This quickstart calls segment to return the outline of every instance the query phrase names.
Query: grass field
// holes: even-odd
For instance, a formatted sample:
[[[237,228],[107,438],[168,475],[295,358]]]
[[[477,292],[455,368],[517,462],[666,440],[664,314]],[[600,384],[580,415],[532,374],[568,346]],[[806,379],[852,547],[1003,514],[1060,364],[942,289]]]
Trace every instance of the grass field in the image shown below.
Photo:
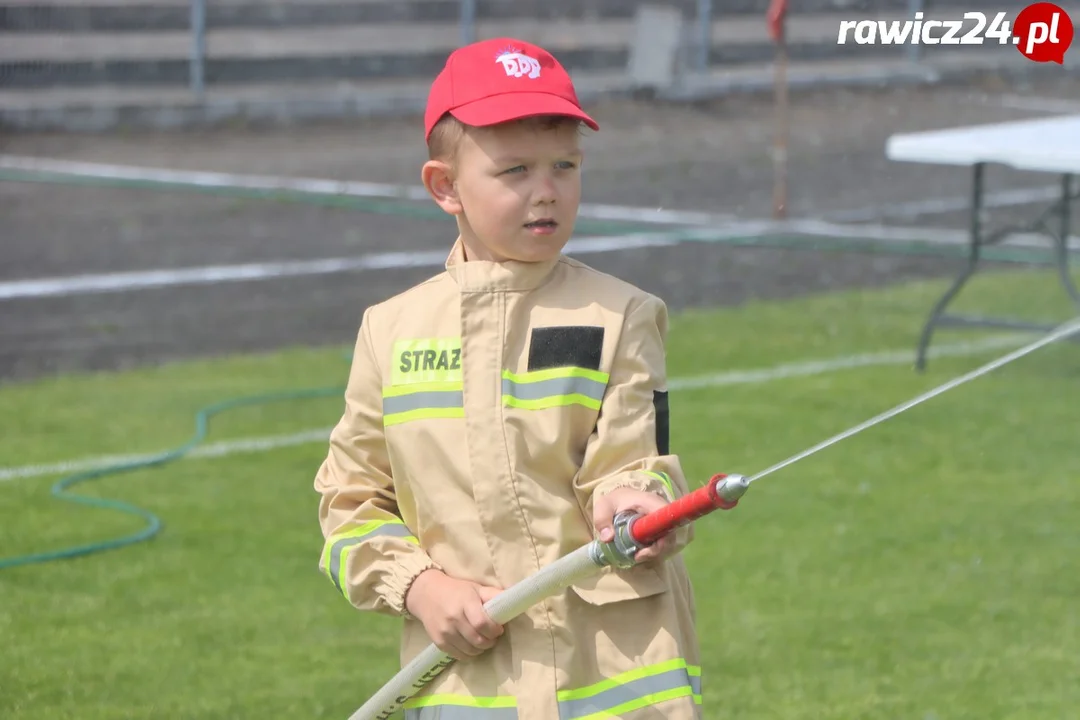
[[[697,540],[686,551],[698,597],[706,718],[821,719],[1065,718],[1080,708],[1080,454],[1080,345],[1052,346],[755,484],[737,509],[699,522]],[[319,442],[262,452],[184,460],[78,485],[74,492],[130,502],[163,518],[164,530],[150,542],[87,557],[0,570],[0,717],[10,720],[189,718],[345,718],[397,670],[397,621],[353,612],[316,569],[321,544],[311,479],[326,450]],[[180,363],[134,372],[71,377],[0,388],[0,467],[170,448],[188,439],[197,409],[231,397],[340,384],[345,377],[344,347]],[[672,392],[672,442],[694,484],[719,471],[753,473],[1002,353],[935,359],[924,376],[903,365],[869,367],[764,382]],[[923,284],[674,316],[669,348],[669,374],[681,378],[880,350],[911,349],[940,283]],[[0,556],[9,557],[113,537],[139,530],[139,518],[57,501],[48,494],[57,476],[0,481]],[[214,419],[209,441],[287,433],[333,425],[342,404],[334,397],[247,407]],[[1071,312],[1049,274],[1020,272],[979,279],[959,304],[972,308],[1068,318]],[[976,339],[982,333],[942,331],[937,344]]]

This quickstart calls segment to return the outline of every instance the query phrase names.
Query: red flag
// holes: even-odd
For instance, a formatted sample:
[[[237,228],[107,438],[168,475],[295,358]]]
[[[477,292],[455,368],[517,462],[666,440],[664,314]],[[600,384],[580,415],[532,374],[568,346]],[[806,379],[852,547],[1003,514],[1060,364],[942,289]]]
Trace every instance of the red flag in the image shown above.
[[[787,0],[770,0],[766,15],[766,19],[770,35],[776,43],[781,40],[783,33],[783,27],[788,5]]]

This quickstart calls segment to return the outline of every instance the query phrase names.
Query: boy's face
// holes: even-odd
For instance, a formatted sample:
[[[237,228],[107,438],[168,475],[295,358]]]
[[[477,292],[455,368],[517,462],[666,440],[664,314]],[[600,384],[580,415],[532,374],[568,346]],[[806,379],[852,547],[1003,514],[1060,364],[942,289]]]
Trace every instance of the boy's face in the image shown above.
[[[450,206],[440,201],[444,209],[457,215],[468,259],[478,260],[535,262],[555,258],[571,238],[580,201],[582,155],[577,123],[569,122],[554,123],[542,118],[480,128],[468,127],[457,145],[454,161],[446,168],[455,193]]]

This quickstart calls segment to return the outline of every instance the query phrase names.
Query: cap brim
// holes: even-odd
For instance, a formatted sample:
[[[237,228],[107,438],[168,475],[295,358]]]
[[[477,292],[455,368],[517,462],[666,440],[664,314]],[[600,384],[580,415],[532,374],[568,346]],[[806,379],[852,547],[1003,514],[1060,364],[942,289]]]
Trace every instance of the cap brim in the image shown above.
[[[531,117],[545,115],[555,115],[573,117],[581,120],[593,130],[599,130],[599,124],[575,104],[561,97],[547,93],[529,92],[519,92],[485,98],[468,103],[451,110],[451,114],[465,124],[480,127]]]

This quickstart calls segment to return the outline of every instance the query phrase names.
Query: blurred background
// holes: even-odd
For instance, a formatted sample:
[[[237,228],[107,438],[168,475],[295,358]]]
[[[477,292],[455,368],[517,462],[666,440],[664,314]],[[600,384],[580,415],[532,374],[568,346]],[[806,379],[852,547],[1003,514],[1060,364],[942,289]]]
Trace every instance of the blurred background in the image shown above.
[[[307,260],[353,254],[445,248],[453,228],[425,199],[401,202],[401,193],[416,195],[424,152],[420,116],[429,83],[451,49],[475,38],[516,35],[549,47],[572,72],[583,101],[604,121],[603,132],[589,138],[584,202],[619,208],[585,208],[580,229],[586,234],[692,227],[740,237],[777,235],[745,223],[784,216],[843,224],[834,235],[872,234],[870,224],[966,228],[970,168],[889,161],[883,149],[891,134],[1076,111],[1076,51],[1062,65],[1032,63],[1007,44],[945,46],[836,43],[842,20],[960,19],[968,10],[1016,12],[1013,3],[967,5],[959,0],[805,0],[774,5],[784,11],[784,73],[777,73],[780,47],[770,32],[768,0],[709,2],[374,0],[245,2],[240,0],[8,0],[0,6],[0,122],[2,129],[3,280]],[[74,290],[9,298],[0,329],[0,374],[9,380],[62,369],[100,368],[191,353],[272,347],[282,342],[339,342],[351,335],[362,306],[429,273],[430,267],[372,273],[305,271],[301,265],[272,282],[169,282],[154,293]],[[664,295],[675,307],[952,270],[936,259],[795,254],[733,251],[719,239],[706,250],[693,243],[658,253],[648,247],[596,255],[592,260]],[[994,169],[986,181],[988,192],[1027,187],[1031,192],[990,200],[991,209],[1052,198],[1056,178]],[[377,183],[384,187],[337,188],[333,182]],[[898,242],[927,239],[914,230]]]
[[[315,569],[321,546],[311,482],[340,409],[348,357],[364,308],[439,272],[456,230],[420,187],[425,93],[451,50],[475,39],[510,35],[545,46],[566,66],[601,131],[585,137],[584,197],[571,255],[661,296],[672,311],[673,432],[694,485],[714,472],[752,472],[974,366],[976,358],[1028,339],[1016,319],[1051,323],[1075,316],[1076,193],[1080,191],[1080,54],[1074,46],[1061,64],[1031,62],[1005,37],[974,45],[837,43],[843,21],[959,20],[976,11],[1014,23],[1022,3],[936,0],[0,0],[0,638],[0,716],[7,718],[344,717],[397,669],[396,624],[353,613]],[[902,427],[812,465],[704,532],[690,553],[703,607],[725,599],[704,621],[706,677],[748,681],[707,695],[708,717],[1068,717],[1078,706],[1077,572],[1076,362],[1074,345],[946,402]],[[996,328],[934,334],[929,370],[912,372],[921,333],[937,302],[969,264],[971,233],[1016,230],[982,247],[979,269],[957,301],[970,312],[1010,317]],[[1044,166],[1020,168],[978,158],[1012,143]],[[979,124],[1073,122],[1021,127],[1011,141],[963,134]],[[963,132],[904,157],[901,140],[947,128]],[[1046,480],[1014,514],[1016,476]],[[706,544],[736,538],[746,554],[718,559]],[[1058,3],[1080,23],[1080,4]],[[915,499],[944,496],[930,509]]]

